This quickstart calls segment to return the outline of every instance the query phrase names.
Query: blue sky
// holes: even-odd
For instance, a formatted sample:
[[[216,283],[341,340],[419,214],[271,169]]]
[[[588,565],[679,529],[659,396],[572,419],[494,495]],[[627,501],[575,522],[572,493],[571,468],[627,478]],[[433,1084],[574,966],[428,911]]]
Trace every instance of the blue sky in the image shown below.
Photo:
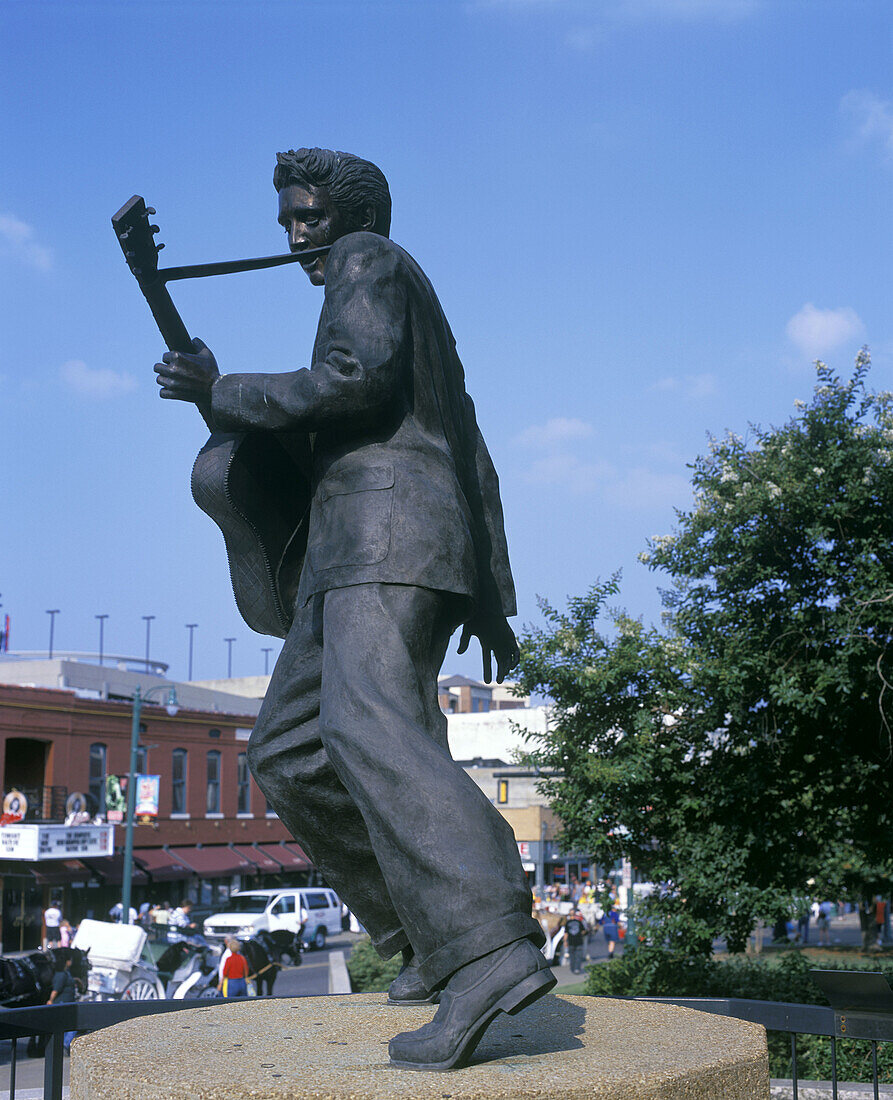
[[[687,464],[704,448],[707,434],[784,421],[811,389],[816,356],[846,373],[863,341],[872,346],[874,386],[890,389],[893,364],[891,194],[893,167],[892,8],[887,0],[473,0],[51,2],[8,0],[0,8],[3,173],[0,179],[0,391],[3,415],[1,600],[12,619],[12,649],[46,648],[50,608],[58,608],[56,648],[96,650],[98,613],[107,613],[106,652],[143,653],[144,615],[152,614],[152,654],[186,675],[187,622],[196,622],[195,676],[226,675],[226,637],[234,636],[233,673],[263,672],[265,640],[242,625],[231,597],[222,540],[188,494],[191,462],[206,435],[192,407],[157,400],[152,366],[164,348],[110,228],[110,215],[136,191],[157,209],[167,265],[284,252],[271,178],[276,151],[307,144],[346,149],[378,162],[390,180],[394,203],[393,235],[430,275],[452,324],[484,432],[500,474],[522,623],[537,621],[536,594],[556,602],[623,568],[622,605],[651,622],[659,618],[659,580],[635,560],[649,536],[667,532],[690,499]],[[214,349],[223,372],[307,366],[321,295],[292,267],[174,286],[173,295],[188,328]],[[477,653],[447,658],[446,669],[478,675]]]

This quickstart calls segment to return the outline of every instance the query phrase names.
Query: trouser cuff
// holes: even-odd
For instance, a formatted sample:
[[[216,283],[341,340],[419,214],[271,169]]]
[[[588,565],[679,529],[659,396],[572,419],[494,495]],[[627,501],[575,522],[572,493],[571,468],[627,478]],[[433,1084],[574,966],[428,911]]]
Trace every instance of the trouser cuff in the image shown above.
[[[386,960],[390,958],[405,947],[409,946],[409,939],[401,927],[394,931],[384,935],[371,935],[372,944],[380,957]]]
[[[457,937],[430,954],[418,964],[419,973],[427,989],[432,990],[442,985],[451,974],[461,967],[503,946],[521,939],[529,939],[540,949],[545,943],[545,936],[538,922],[528,915],[515,912],[494,919],[476,927]]]

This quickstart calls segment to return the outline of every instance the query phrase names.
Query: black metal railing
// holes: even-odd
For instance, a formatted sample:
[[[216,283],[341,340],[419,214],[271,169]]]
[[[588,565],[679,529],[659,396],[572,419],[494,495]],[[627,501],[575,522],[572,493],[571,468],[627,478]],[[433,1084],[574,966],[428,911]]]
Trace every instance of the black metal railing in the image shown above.
[[[830,1039],[832,1099],[838,1100],[837,1043],[839,1039],[867,1040],[870,1044],[874,1098],[879,1100],[878,1044],[893,1042],[893,991],[881,973],[830,971],[810,972],[831,1002],[831,1007],[813,1005],[728,998],[694,998],[644,997],[637,1000],[669,1004],[759,1024],[771,1031],[790,1034],[791,1049],[791,1073],[793,1100],[798,1100],[799,1084],[797,1046],[798,1035],[824,1036]],[[18,1040],[36,1037],[44,1044],[44,1100],[62,1100],[63,1039],[66,1032],[92,1032],[140,1016],[213,1005],[208,999],[172,1000],[85,1002],[0,1010],[0,1039],[12,1040],[9,1100],[15,1100]]]
[[[831,1007],[733,998],[685,998],[647,997],[638,999],[674,1005],[760,1024],[770,1031],[790,1034],[792,1095],[794,1100],[798,1100],[799,1086],[797,1039],[799,1034],[830,1038],[832,1100],[838,1100],[839,1081],[837,1043],[839,1039],[866,1040],[870,1045],[874,1100],[879,1100],[878,1044],[893,1042],[893,992],[882,972],[811,970],[810,975],[831,1003]]]
[[[88,1001],[0,1010],[0,1039],[12,1040],[10,1067],[9,1100],[15,1100],[19,1041],[35,1038],[43,1045],[44,1072],[43,1077],[44,1100],[62,1100],[63,1082],[64,1037],[66,1032],[91,1032],[137,1017],[212,1005],[215,1001],[198,998],[178,1000],[114,1001],[100,1002]],[[229,998],[228,1003],[250,998]]]

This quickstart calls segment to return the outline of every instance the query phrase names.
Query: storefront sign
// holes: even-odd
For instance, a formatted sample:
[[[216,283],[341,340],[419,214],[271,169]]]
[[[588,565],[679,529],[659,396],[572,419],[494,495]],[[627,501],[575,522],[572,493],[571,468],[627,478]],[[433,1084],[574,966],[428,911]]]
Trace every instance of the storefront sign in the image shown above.
[[[21,825],[6,825],[0,831],[0,858],[14,860],[47,860],[73,858],[84,856],[111,856],[114,849],[114,828],[108,825],[96,826],[88,825],[82,826],[46,825],[37,824]]]
[[[153,817],[158,817],[160,782],[160,775],[137,774],[136,779],[137,783],[135,812],[138,816]]]
[[[530,842],[516,842],[521,860],[530,859]]]

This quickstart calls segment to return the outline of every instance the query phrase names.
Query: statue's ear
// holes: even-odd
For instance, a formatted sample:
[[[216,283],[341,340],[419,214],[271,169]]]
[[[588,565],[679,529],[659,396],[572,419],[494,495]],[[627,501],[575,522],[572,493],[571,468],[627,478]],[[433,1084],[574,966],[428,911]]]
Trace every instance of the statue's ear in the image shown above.
[[[372,230],[375,223],[375,211],[374,207],[371,203],[366,205],[363,212],[361,228],[364,230]]]

